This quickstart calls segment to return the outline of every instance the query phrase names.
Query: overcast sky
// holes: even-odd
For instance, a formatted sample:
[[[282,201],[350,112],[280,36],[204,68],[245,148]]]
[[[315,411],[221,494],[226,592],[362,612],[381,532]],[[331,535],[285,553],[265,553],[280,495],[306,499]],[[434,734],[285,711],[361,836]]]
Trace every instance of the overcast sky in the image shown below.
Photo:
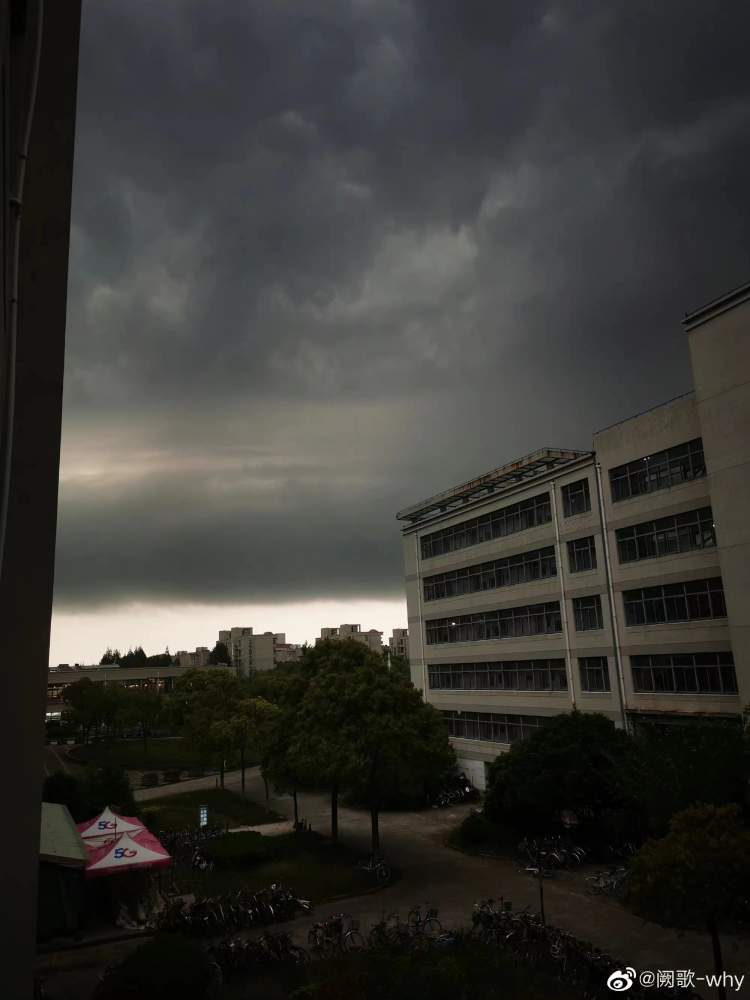
[[[750,4],[728,0],[609,0],[603,3],[460,0],[84,0],[72,227],[63,444],[52,660],[91,661],[108,642],[177,648],[214,644],[217,629],[237,624],[285,630],[298,641],[345,620],[387,629],[406,623],[397,509],[542,446],[588,448],[594,430],[691,388],[682,314],[749,278]]]

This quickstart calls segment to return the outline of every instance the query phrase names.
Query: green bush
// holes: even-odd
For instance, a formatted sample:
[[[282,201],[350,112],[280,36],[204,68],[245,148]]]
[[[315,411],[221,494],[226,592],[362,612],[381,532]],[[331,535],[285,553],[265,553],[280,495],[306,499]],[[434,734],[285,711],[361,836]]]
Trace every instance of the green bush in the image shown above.
[[[157,772],[147,772],[142,775],[141,784],[143,788],[157,787],[159,783],[159,777]]]
[[[182,1000],[204,1000],[214,980],[215,972],[205,951],[195,947],[194,942],[176,935],[163,935],[148,941],[131,954],[106,977],[98,994],[104,1000],[163,1000],[165,993],[169,991]]]
[[[180,781],[181,777],[182,771],[177,769],[171,769],[163,772],[163,777],[164,783],[176,783]]]
[[[250,831],[222,835],[210,844],[210,852],[215,862],[218,867],[249,867],[269,861],[275,856],[275,852],[268,839],[258,832]]]
[[[127,777],[123,769],[112,767],[94,768],[90,766],[82,777],[57,772],[49,776],[45,781],[43,789],[43,800],[66,805],[77,823],[91,818],[108,806],[117,812],[131,816],[135,811],[135,805]]]
[[[470,814],[461,824],[456,834],[456,842],[461,846],[472,847],[493,842],[497,839],[497,827],[482,815]]]

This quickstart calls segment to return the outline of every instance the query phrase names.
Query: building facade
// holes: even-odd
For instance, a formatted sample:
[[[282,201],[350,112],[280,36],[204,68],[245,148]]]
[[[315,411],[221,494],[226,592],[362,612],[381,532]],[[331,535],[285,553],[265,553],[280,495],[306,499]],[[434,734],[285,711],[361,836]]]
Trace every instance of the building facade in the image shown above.
[[[383,633],[373,628],[363,632],[359,624],[343,624],[338,627],[332,627],[322,628],[320,636],[316,640],[316,645],[325,640],[338,640],[351,639],[365,645],[374,652],[382,653],[383,649],[382,637]]]
[[[594,434],[592,452],[544,449],[398,513],[403,529],[412,680],[445,716],[461,767],[482,787],[488,761],[556,714],[575,708],[601,712],[627,730],[648,720],[737,719],[750,699],[750,590],[748,508],[750,498],[750,284],[686,317],[696,391]]]
[[[408,629],[404,628],[394,628],[388,642],[390,654],[404,658],[408,658],[409,654],[408,643]]]
[[[272,669],[279,663],[295,662],[299,659],[301,647],[286,642],[285,633],[273,633],[269,631],[256,635],[251,627],[235,627],[219,632],[218,639],[226,645],[232,659],[232,664],[238,671],[241,676],[247,676],[253,671],[264,671]]]

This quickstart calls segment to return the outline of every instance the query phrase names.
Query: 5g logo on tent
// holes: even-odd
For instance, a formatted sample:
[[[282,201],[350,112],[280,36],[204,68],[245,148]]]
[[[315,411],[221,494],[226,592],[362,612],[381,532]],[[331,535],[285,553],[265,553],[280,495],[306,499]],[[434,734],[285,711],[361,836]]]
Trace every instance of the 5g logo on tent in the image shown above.
[[[618,992],[624,992],[631,988],[635,980],[636,974],[635,968],[628,967],[624,970],[616,970],[607,978],[607,985],[609,989]]]
[[[118,860],[125,858],[130,858],[135,857],[137,853],[136,850],[117,847],[113,853],[113,857]]]

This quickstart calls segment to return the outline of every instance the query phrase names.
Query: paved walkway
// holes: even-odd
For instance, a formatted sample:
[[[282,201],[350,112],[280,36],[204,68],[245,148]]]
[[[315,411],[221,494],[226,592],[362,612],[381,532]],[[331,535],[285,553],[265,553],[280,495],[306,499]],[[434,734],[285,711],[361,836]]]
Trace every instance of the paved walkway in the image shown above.
[[[386,860],[404,874],[402,878],[382,891],[315,908],[315,920],[341,909],[360,920],[365,931],[386,912],[399,912],[403,917],[417,902],[437,906],[444,926],[460,926],[469,922],[473,903],[482,898],[503,896],[517,907],[539,908],[536,882],[519,872],[514,861],[469,856],[445,846],[446,836],[469,811],[468,805],[447,809],[416,812],[388,812],[381,815],[381,841]],[[565,873],[544,883],[547,921],[599,946],[637,969],[692,969],[699,975],[713,971],[712,956],[707,936],[693,933],[678,936],[676,932],[640,920],[609,899],[587,894],[582,872]],[[93,980],[95,966],[115,961],[135,945],[125,941],[108,956],[102,948],[65,956],[62,962],[69,971],[50,980],[54,1000],[84,1000],[83,984]],[[370,821],[366,812],[343,807],[339,814],[340,838],[365,856],[369,851]],[[299,794],[300,816],[310,822],[314,830],[327,834],[330,829],[330,803],[324,795]],[[750,939],[743,937],[724,940],[725,960],[729,972],[740,973],[750,970]],[[215,787],[214,777],[135,792],[138,801],[197,789]],[[246,795],[255,801],[265,803],[264,785],[256,768],[246,774]],[[310,916],[297,919],[284,927],[301,943],[305,943]],[[266,804],[278,813],[292,817],[292,802],[290,796],[272,796]],[[225,787],[239,792],[239,771],[226,775]],[[80,989],[78,994],[65,991],[69,988]],[[750,993],[746,985],[742,995]]]

